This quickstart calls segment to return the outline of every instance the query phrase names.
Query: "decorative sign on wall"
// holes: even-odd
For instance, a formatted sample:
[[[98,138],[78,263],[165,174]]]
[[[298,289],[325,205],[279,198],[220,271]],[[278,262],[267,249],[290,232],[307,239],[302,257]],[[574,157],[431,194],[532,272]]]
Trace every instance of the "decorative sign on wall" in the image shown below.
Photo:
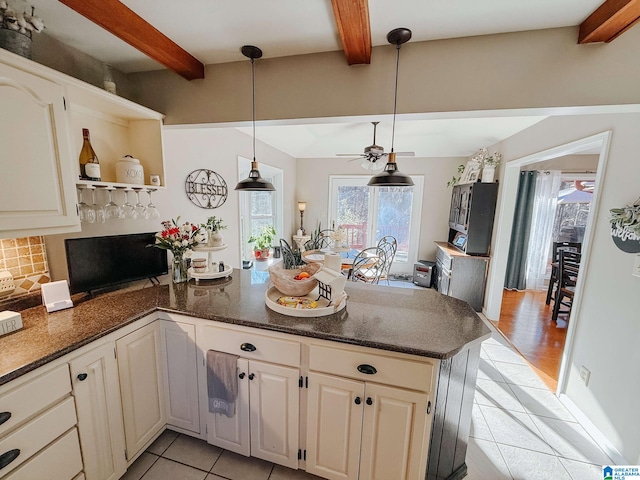
[[[204,169],[199,169],[192,172],[187,176],[185,184],[185,191],[190,201],[198,207],[209,209],[217,208],[224,204],[227,198],[228,190],[225,180],[218,174],[212,170]]]

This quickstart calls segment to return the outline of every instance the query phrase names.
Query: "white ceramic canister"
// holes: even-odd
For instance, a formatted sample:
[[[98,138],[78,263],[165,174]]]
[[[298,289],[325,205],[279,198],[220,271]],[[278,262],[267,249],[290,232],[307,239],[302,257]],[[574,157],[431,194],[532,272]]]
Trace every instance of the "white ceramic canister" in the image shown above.
[[[144,169],[139,160],[130,155],[125,155],[116,165],[116,181],[119,183],[135,184],[144,185]]]

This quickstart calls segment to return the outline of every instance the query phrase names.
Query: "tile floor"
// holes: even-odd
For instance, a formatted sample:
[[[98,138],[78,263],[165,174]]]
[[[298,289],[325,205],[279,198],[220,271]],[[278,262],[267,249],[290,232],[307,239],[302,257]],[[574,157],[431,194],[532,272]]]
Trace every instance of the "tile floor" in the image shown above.
[[[471,435],[467,453],[468,480],[601,480],[601,465],[612,462],[554,395],[533,372],[522,358],[510,348],[498,333],[483,344],[473,412]],[[203,441],[166,430],[129,469],[122,480],[309,480],[319,478],[300,471],[295,471],[254,458],[247,458],[210,445]]]

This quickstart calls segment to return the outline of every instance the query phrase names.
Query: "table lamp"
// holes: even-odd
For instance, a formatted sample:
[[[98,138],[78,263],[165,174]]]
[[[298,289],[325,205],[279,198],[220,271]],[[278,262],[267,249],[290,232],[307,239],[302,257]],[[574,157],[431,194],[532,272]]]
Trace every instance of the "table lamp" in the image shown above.
[[[303,218],[304,212],[306,208],[306,202],[300,201],[298,201],[298,209],[300,213],[300,230],[302,235],[305,235],[305,231],[303,225]]]

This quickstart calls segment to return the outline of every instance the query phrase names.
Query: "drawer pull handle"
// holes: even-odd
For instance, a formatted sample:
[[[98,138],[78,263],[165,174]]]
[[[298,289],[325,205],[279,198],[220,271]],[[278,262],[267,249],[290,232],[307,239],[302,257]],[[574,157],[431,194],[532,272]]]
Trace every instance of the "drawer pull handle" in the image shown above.
[[[361,400],[360,397],[356,397],[354,401],[356,405],[360,405],[361,404]]]
[[[256,348],[253,344],[249,343],[242,343],[240,347],[241,350],[247,352],[253,352],[257,349]]]
[[[373,404],[373,401],[371,397],[367,397],[366,404],[370,406],[371,405]]]
[[[11,412],[0,412],[0,425],[1,425],[10,419],[12,415]]]
[[[243,372],[239,374],[239,378],[242,379],[244,379],[246,374]]]
[[[14,449],[6,452],[1,455],[0,456],[0,469],[4,468],[17,458],[20,454],[20,450],[18,449]]]
[[[85,381],[88,376],[88,374],[86,373],[80,373],[82,374],[78,374],[77,377],[79,381]]]
[[[377,373],[377,369],[373,366],[368,364],[362,364],[357,366],[357,370],[361,373],[365,374],[372,375]]]
[[[248,380],[253,380],[255,376],[252,372],[251,374],[249,374],[248,378],[250,379]]]

